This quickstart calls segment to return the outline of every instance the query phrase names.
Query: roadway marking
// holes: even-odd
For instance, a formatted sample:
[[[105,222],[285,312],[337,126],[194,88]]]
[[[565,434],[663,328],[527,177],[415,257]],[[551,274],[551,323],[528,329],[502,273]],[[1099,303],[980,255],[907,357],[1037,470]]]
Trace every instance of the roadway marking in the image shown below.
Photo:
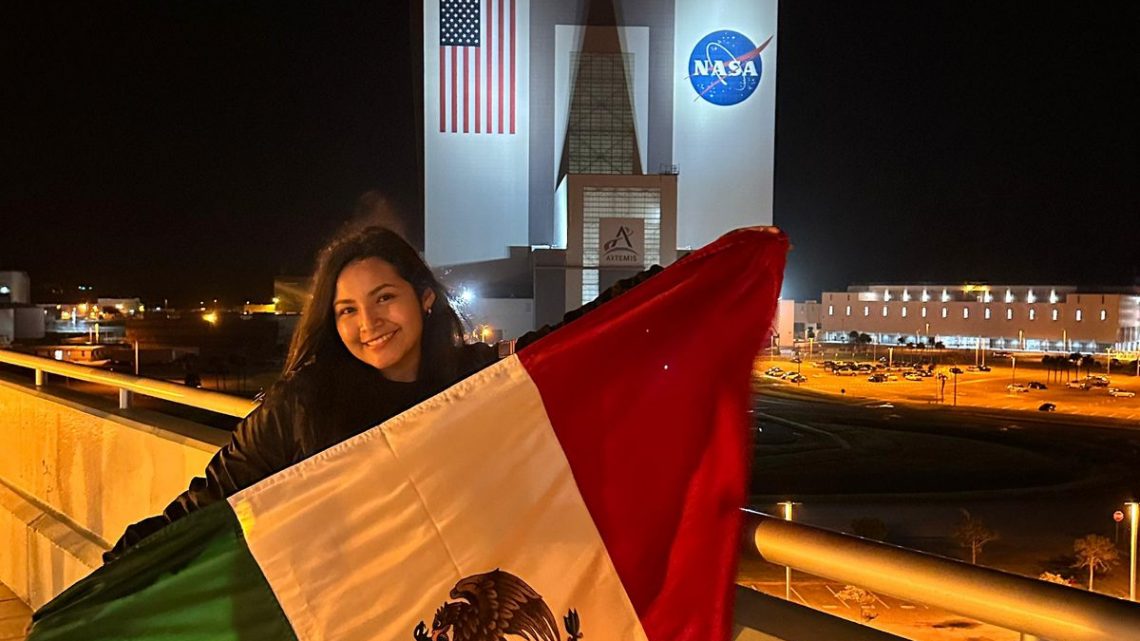
[[[793,595],[806,605],[810,606],[807,600],[791,585],[790,591]]]
[[[825,583],[824,586],[832,596],[842,604],[844,608],[850,609],[850,607],[847,603],[846,600],[839,597],[838,593]],[[833,605],[831,607],[833,608],[838,607]]]
[[[849,450],[853,448],[846,440],[841,437],[819,428],[794,421],[762,412],[756,411],[754,415],[759,416],[765,419],[799,428],[803,430],[828,437],[832,439],[843,449]]]

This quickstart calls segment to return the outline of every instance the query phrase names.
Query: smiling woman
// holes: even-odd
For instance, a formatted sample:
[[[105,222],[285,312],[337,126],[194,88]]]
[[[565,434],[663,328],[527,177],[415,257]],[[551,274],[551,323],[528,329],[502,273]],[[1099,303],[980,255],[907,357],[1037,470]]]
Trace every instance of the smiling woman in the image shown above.
[[[343,269],[337,280],[334,307],[337,331],[344,345],[353,356],[379,370],[390,380],[410,382],[415,380],[419,371],[421,339],[425,315],[430,316],[435,294],[430,288],[418,294],[411,284],[402,278],[392,264],[380,258],[368,257],[350,264]]]
[[[205,469],[205,478],[194,479],[189,489],[174,500],[162,514],[131,525],[103,560],[109,563],[139,541],[185,515],[227,497],[271,475],[381,423],[497,360],[499,350],[483,343],[464,344],[461,322],[449,303],[447,293],[417,252],[398,234],[381,226],[340,235],[319,254],[310,297],[293,337],[281,380],[270,389],[261,405],[236,427],[231,441],[217,453]],[[610,288],[595,301],[566,315],[567,323],[661,270],[656,267]],[[520,349],[556,328],[545,327],[518,338],[516,346]]]

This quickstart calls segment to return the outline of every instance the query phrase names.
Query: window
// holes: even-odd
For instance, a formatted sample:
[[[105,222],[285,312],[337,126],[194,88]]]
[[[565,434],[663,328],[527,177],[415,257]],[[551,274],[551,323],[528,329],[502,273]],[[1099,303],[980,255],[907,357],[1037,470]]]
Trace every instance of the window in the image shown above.
[[[830,316],[834,316],[834,306],[829,304],[828,309],[828,315]]]
[[[888,306],[884,305],[882,308],[882,316],[887,318],[888,314]]]
[[[1057,321],[1059,317],[1058,310],[1054,308],[1052,311],[1051,315],[1052,321]]]
[[[846,316],[851,316],[851,307],[852,306],[848,305],[845,310]]]
[[[942,318],[947,318],[948,316],[948,308],[944,307],[941,310],[941,314]]]
[[[1006,320],[1012,320],[1013,316],[1013,312],[1012,308],[1007,308],[1006,311]]]
[[[869,316],[869,306],[864,306],[863,314],[865,317]]]
[[[1034,321],[1036,316],[1036,312],[1035,309],[1030,309],[1029,312],[1029,319],[1030,321]]]
[[[908,314],[908,308],[904,306],[901,310],[901,316],[905,318]]]
[[[962,311],[963,313],[962,315],[964,319],[968,319],[969,317],[969,308],[965,307],[964,307]]]
[[[984,311],[984,318],[988,321],[991,317],[991,309],[987,307]]]
[[[1100,311],[1100,320],[1102,321],[1106,321],[1107,319],[1107,311],[1103,309],[1101,310]]]
[[[924,305],[921,309],[921,317],[926,319],[927,315],[927,309]]]
[[[1080,308],[1075,311],[1075,319],[1078,323],[1079,322],[1083,320],[1083,312]]]

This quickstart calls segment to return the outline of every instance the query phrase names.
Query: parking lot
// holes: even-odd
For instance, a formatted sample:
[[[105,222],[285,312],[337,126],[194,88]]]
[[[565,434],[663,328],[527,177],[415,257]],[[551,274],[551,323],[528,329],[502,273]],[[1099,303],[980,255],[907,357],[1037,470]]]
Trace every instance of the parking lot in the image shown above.
[[[1073,388],[1067,384],[1077,377],[1055,379],[1055,373],[1021,364],[1016,370],[1005,360],[988,363],[990,371],[978,371],[972,367],[958,364],[959,374],[954,374],[951,365],[937,366],[929,377],[906,377],[911,368],[883,368],[839,375],[825,369],[822,361],[795,363],[789,358],[765,358],[757,361],[756,375],[773,384],[832,394],[891,402],[955,405],[1000,409],[1037,411],[1046,403],[1053,404],[1055,412],[1107,417],[1128,420],[1140,420],[1140,379],[1126,374],[1108,375],[1108,385]],[[764,374],[774,367],[801,374],[800,383]],[[878,383],[868,380],[874,373],[880,374]],[[1121,396],[1112,396],[1108,389],[1116,389]]]

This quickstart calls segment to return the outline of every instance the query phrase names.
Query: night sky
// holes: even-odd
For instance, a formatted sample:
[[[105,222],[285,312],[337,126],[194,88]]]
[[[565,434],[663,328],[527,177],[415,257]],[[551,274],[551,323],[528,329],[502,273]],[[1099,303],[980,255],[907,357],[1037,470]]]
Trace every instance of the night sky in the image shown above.
[[[0,268],[29,271],[37,292],[49,285],[93,285],[101,295],[140,295],[148,302],[186,303],[215,298],[229,303],[270,298],[275,273],[307,273],[319,244],[351,215],[361,194],[376,189],[410,212],[418,201],[416,85],[420,72],[411,50],[412,3],[157,2],[78,3],[64,7],[7,9],[0,25]],[[1135,3],[825,2],[786,0],[779,7],[775,219],[794,240],[785,294],[801,298],[862,281],[962,281],[1133,284],[1140,273],[1140,66]]]

